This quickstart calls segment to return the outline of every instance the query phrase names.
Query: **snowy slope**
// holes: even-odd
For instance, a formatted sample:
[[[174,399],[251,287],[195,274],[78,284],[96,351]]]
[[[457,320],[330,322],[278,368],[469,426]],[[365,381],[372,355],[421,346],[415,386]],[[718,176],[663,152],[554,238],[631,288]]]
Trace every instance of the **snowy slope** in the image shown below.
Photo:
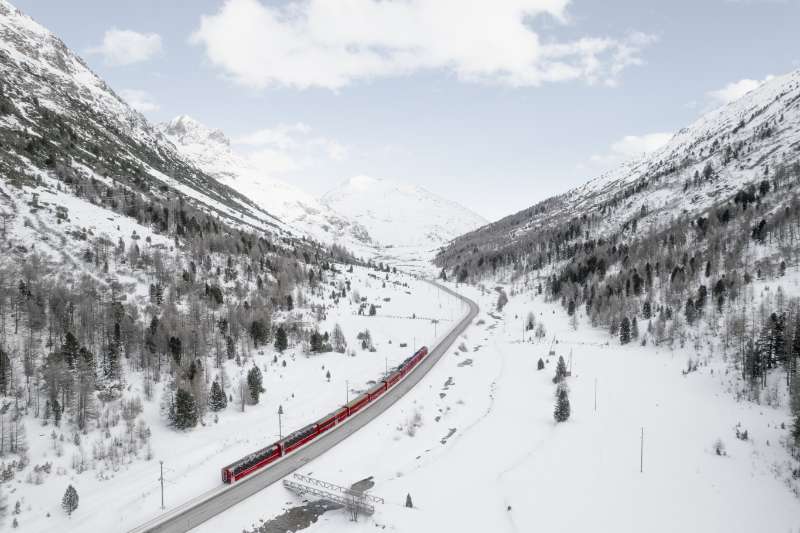
[[[288,224],[323,242],[338,242],[350,248],[359,249],[370,245],[370,236],[364,227],[352,222],[320,203],[317,199],[291,184],[269,177],[231,149],[231,143],[222,131],[210,129],[193,118],[184,115],[156,126],[164,136],[175,145],[181,154],[203,171],[251,199],[261,207]]]
[[[5,148],[0,154],[0,172],[8,176],[25,169],[46,168],[57,171],[65,181],[73,171],[88,179],[92,172],[113,179],[116,184],[163,199],[171,197],[171,190],[190,198],[195,207],[223,217],[235,226],[255,228],[280,234],[292,234],[291,229],[241,194],[221,184],[186,161],[139,112],[135,111],[54,34],[4,0],[0,1],[0,139]],[[29,171],[25,178],[33,178]]]
[[[350,217],[369,229],[371,236],[383,246],[425,252],[433,251],[457,236],[485,224],[486,220],[457,203],[445,199],[417,186],[396,181],[365,176],[356,176],[324,195],[322,201],[333,209]]]
[[[483,244],[489,249],[513,245],[543,229],[562,226],[579,217],[593,217],[589,239],[627,230],[626,226],[635,219],[640,233],[682,217],[690,218],[728,199],[739,190],[762,179],[779,165],[789,166],[800,160],[800,70],[772,78],[737,100],[709,112],[687,127],[679,130],[666,145],[640,159],[628,162],[562,195],[551,198],[482,228],[455,241],[453,255]],[[707,165],[711,174],[703,175]]]

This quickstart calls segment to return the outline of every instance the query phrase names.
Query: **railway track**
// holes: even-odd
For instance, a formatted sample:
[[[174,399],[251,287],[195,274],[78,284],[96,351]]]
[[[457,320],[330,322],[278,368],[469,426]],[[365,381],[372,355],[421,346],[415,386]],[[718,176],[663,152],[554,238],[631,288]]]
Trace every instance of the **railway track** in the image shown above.
[[[383,413],[417,384],[446,352],[469,325],[480,310],[475,302],[443,286],[429,282],[468,305],[468,309],[464,316],[430,351],[427,357],[390,390],[361,411],[302,447],[265,468],[231,485],[221,485],[186,502],[133,529],[128,533],[184,533],[280,480],[333,447]]]

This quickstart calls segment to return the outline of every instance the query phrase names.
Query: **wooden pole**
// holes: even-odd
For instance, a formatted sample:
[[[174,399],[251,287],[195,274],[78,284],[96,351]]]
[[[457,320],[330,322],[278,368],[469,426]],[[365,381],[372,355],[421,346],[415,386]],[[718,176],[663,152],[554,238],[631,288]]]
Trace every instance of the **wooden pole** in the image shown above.
[[[164,487],[163,466],[163,461],[164,460],[160,461],[160,473],[161,495],[161,506],[162,510],[165,509],[164,498]]]
[[[641,430],[640,451],[640,473],[643,473],[643,447],[644,433],[644,429],[642,426]]]

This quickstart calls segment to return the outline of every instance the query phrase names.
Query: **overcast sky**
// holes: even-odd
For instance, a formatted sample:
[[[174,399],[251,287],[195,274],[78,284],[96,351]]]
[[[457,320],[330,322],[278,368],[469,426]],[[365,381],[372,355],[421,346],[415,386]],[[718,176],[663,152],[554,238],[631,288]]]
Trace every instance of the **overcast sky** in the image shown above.
[[[134,2],[99,0],[12,0],[17,6],[56,33],[120,94],[155,122],[187,114],[235,139],[234,148],[251,158],[266,172],[318,195],[359,174],[409,181],[459,202],[489,219],[496,219],[579,184],[627,158],[655,148],[703,112],[757,86],[761,79],[800,68],[800,0],[316,0],[294,1],[262,0],[138,0]]]

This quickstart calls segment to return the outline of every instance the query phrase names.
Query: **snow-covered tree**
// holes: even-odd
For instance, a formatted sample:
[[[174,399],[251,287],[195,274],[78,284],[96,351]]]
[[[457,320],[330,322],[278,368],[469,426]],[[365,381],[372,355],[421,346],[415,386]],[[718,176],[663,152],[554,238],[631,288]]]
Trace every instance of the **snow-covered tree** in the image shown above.
[[[78,507],[79,501],[79,497],[77,492],[75,488],[71,485],[69,485],[62,499],[62,507],[67,514],[71,517],[71,515]]]
[[[557,399],[554,411],[554,418],[557,423],[567,421],[571,413],[571,409],[568,396],[568,388],[561,383],[557,389],[556,395]]]
[[[251,402],[255,404],[259,403],[260,395],[261,393],[265,392],[263,385],[263,377],[260,369],[254,365],[249,371],[247,375],[247,383]]]
[[[193,427],[197,425],[198,417],[197,409],[195,399],[191,392],[182,388],[178,388],[175,395],[174,407],[173,424],[177,429],[185,429]]]
[[[276,332],[274,346],[275,344],[275,349],[282,353],[284,351],[288,348],[288,340],[286,332],[283,326],[279,326]]]
[[[554,383],[561,383],[567,374],[567,370],[565,362],[563,356],[559,356],[553,380]]]
[[[619,332],[620,344],[624,345],[630,342],[631,338],[631,323],[628,317],[623,317],[620,324],[619,328]]]
[[[216,380],[212,383],[209,401],[209,408],[215,412],[225,409],[227,406],[227,397],[224,392],[223,389],[218,380]]]
[[[337,322],[333,328],[331,339],[331,343],[334,351],[338,353],[345,353],[347,346],[346,339],[341,327]]]

